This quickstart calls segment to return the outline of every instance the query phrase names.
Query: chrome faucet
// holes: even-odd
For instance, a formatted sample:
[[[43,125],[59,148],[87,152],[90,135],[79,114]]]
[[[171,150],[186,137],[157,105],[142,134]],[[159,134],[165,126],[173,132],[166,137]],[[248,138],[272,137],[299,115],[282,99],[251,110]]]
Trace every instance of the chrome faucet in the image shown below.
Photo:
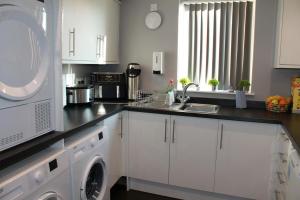
[[[195,83],[190,83],[188,84],[184,87],[182,92],[182,96],[177,96],[177,98],[180,102],[181,104],[185,104],[190,98],[190,97],[186,95],[187,91],[188,88],[193,85],[197,87],[199,87],[199,85]]]

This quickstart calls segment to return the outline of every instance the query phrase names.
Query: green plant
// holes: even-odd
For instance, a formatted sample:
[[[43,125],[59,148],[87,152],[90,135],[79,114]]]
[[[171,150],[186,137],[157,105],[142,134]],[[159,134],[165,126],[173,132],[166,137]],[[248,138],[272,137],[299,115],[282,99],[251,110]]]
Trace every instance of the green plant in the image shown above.
[[[245,90],[243,91],[250,89],[248,88],[252,85],[251,84],[249,80],[241,80],[238,85],[238,90]]]
[[[183,86],[184,86],[191,82],[191,81],[188,77],[184,77],[179,80],[179,81],[182,85]]]
[[[213,79],[209,80],[208,84],[214,87],[218,86],[219,85],[219,81],[216,79]]]

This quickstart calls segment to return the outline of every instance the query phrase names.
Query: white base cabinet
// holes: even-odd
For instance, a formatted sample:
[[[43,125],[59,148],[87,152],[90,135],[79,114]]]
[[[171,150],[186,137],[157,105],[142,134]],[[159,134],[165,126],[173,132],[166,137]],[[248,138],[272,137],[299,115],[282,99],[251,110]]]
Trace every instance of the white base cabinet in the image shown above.
[[[129,115],[129,177],[140,179],[147,180],[154,182],[163,183],[168,184],[169,158],[170,122],[170,116],[166,115],[150,114],[146,113],[130,112]]]
[[[123,174],[122,175],[123,162],[122,153],[123,149],[122,148],[123,144],[122,135],[122,113],[118,113],[104,120],[104,124],[107,130],[108,134],[108,143],[107,141],[108,147],[108,154],[109,162],[108,160],[109,166],[109,184],[108,182],[109,187],[113,186]]]
[[[238,197],[262,200],[270,199],[269,183],[271,177],[272,149],[276,136],[277,126],[260,123],[244,122],[211,119],[192,117],[165,115],[137,112],[129,112],[129,141],[128,145],[129,153],[129,178],[131,178],[170,185],[185,188],[211,192]]]
[[[263,200],[268,199],[269,179],[271,174],[272,152],[272,146],[276,138],[277,126],[259,123],[257,123],[230,121],[220,121],[221,130],[219,134],[219,141],[217,155],[215,181],[215,192],[235,196],[253,199]]]
[[[199,118],[191,117],[171,116],[172,131],[171,129],[172,136],[170,148],[170,160],[169,183],[171,185],[190,188],[192,189],[208,191],[212,192],[214,185],[214,177],[215,169],[216,151],[218,127],[218,120]]]

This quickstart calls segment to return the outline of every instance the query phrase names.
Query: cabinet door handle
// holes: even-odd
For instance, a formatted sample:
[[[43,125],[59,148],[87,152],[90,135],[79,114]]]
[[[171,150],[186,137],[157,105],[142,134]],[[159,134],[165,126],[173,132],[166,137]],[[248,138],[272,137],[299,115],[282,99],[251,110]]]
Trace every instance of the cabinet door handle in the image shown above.
[[[282,163],[287,163],[287,161],[286,154],[282,153],[279,153],[279,157]]]
[[[220,151],[222,149],[223,145],[223,134],[224,126],[225,125],[221,124],[221,130],[220,143]]]
[[[97,44],[96,51],[96,57],[99,58],[100,56],[100,51],[101,53],[100,47],[101,49],[100,45],[101,47],[101,37],[99,34],[97,37],[97,41],[96,46]]]
[[[69,32],[69,54],[71,57],[71,55],[75,56],[75,31],[76,31],[74,27],[72,31],[71,29]]]
[[[169,120],[165,119],[165,129],[164,142],[167,143],[167,121]]]
[[[286,180],[283,173],[281,172],[277,172],[277,176],[280,184],[282,184],[286,183]]]
[[[172,129],[173,127],[172,134],[172,143],[175,143],[175,120],[173,120],[173,125]]]
[[[289,138],[286,133],[282,132],[281,133],[282,138],[283,136],[284,141],[288,142],[289,140]]]
[[[121,122],[120,127],[121,125],[120,129],[122,130],[120,130],[121,132],[120,136],[121,134],[121,138],[123,138],[123,117],[121,114],[120,119],[120,124]]]
[[[283,199],[282,195],[280,191],[276,190],[275,193],[275,200],[283,200]]]

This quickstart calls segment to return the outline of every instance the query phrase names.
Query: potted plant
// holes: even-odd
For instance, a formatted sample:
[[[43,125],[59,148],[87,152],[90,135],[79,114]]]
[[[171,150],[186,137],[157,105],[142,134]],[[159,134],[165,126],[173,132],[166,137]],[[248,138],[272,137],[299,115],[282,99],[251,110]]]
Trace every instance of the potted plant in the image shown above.
[[[249,86],[250,88],[251,84],[249,80],[241,80],[239,83],[238,90],[246,92],[250,91],[249,90]]]
[[[179,81],[181,84],[183,89],[188,83],[190,83],[191,82],[189,78],[188,77],[184,77],[180,79]]]
[[[236,108],[247,108],[247,101],[245,92],[248,91],[251,84],[249,80],[241,80],[238,85],[236,92]]]
[[[212,91],[216,91],[217,86],[219,85],[219,81],[215,79],[210,79],[212,80],[209,80],[208,84],[212,86]]]

